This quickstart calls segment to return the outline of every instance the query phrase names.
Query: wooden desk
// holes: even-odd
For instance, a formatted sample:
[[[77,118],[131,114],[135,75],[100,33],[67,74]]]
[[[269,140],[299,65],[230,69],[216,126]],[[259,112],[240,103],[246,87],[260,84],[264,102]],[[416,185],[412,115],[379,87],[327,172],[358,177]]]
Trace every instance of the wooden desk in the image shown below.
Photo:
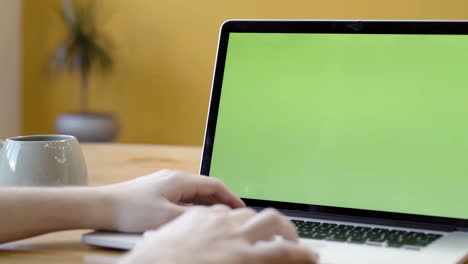
[[[148,145],[104,144],[81,144],[87,162],[89,185],[101,185],[124,181],[165,168],[182,170],[198,174],[201,151],[201,147],[188,147]],[[90,230],[79,230],[53,233],[0,246],[0,264],[73,264],[77,263],[96,264],[111,264],[123,253],[121,251],[107,250],[88,246],[80,243],[81,235]]]

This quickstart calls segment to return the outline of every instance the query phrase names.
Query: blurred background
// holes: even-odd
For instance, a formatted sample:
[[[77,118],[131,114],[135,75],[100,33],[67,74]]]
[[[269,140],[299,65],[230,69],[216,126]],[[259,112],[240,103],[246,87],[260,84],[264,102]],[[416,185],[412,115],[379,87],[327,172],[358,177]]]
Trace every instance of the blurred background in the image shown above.
[[[267,19],[439,19],[468,19],[468,0],[294,0],[290,1],[254,0],[223,1],[217,0],[184,1],[180,0],[95,0],[93,10],[94,27],[106,40],[105,48],[112,60],[112,69],[105,73],[96,67],[90,69],[88,76],[88,106],[86,113],[111,113],[118,120],[119,131],[114,141],[126,143],[167,144],[182,145],[202,145],[208,105],[219,29],[224,20],[236,18]],[[79,102],[83,92],[80,71],[52,72],[49,68],[50,61],[60,44],[70,33],[70,28],[63,16],[63,0],[0,0],[0,138],[16,135],[55,133],[57,117],[64,113],[84,112]],[[90,5],[88,0],[72,2],[77,7]]]

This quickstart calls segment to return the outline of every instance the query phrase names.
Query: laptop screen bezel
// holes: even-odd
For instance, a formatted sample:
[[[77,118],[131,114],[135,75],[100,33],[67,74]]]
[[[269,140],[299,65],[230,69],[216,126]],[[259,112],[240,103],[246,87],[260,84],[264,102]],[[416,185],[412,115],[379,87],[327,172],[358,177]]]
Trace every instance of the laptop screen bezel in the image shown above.
[[[217,120],[229,37],[229,33],[320,33],[365,34],[425,34],[448,35],[468,35],[468,21],[372,21],[352,20],[334,21],[312,20],[308,21],[302,20],[228,20],[222,26],[220,32],[217,57],[215,65],[209,110],[207,121],[200,173],[209,177]],[[272,207],[282,210],[288,210],[307,213],[316,213],[326,215],[345,216],[349,218],[384,219],[405,222],[412,222],[451,226],[459,228],[468,228],[468,219],[462,219],[398,213],[326,206],[251,199],[243,199],[249,207]]]

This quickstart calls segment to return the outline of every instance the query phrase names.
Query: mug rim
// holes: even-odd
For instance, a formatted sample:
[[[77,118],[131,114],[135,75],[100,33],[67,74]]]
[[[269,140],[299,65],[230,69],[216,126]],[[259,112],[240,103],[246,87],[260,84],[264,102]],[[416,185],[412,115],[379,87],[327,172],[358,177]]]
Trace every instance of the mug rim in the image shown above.
[[[39,135],[33,135],[17,136],[8,138],[4,141],[10,141],[24,143],[41,143],[60,142],[64,142],[69,140],[76,139],[75,137],[71,135],[55,134],[41,134]],[[25,139],[32,138],[36,138],[40,139],[41,137],[48,138],[50,139],[46,140],[23,140]]]

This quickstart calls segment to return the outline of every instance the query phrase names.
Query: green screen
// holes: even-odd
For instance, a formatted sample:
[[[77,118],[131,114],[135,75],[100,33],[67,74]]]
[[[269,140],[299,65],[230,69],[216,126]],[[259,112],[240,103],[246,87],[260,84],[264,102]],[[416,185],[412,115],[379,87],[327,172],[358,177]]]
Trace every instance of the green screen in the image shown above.
[[[468,219],[468,35],[413,35],[230,33],[211,165],[210,175],[221,179],[241,197],[258,199],[458,218]]]

